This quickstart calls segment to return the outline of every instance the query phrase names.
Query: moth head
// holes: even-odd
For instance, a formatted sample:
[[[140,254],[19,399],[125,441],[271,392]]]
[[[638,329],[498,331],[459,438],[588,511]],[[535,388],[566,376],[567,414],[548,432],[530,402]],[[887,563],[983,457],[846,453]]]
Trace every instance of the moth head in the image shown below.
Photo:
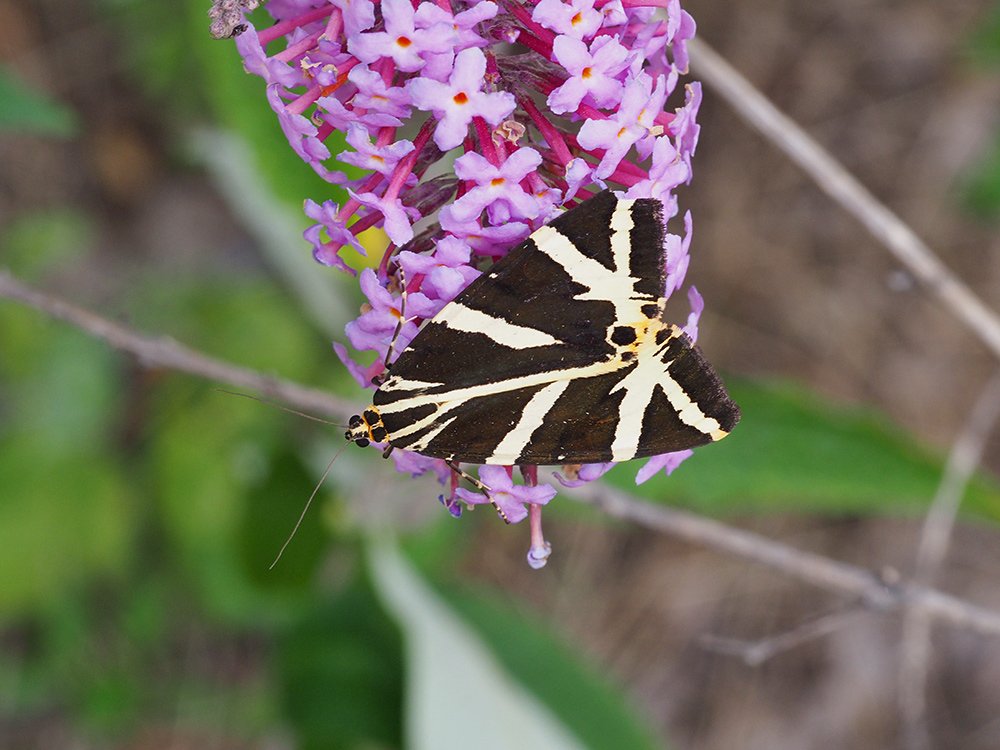
[[[388,436],[378,411],[372,405],[360,415],[353,415],[347,424],[349,428],[345,433],[345,438],[355,443],[361,447],[366,447],[372,443],[382,443],[386,441]]]

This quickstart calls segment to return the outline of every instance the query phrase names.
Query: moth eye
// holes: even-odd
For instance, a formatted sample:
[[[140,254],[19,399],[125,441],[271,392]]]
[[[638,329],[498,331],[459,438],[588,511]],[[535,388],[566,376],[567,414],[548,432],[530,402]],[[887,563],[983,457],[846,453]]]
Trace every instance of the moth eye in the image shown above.
[[[359,438],[354,442],[360,447],[364,448],[370,446],[370,441],[365,438]]]
[[[349,427],[353,429],[359,427],[362,423],[362,419],[360,415],[355,415],[350,418],[349,423]]]
[[[345,439],[350,440],[351,440],[351,432],[349,431],[347,431],[344,433]]]

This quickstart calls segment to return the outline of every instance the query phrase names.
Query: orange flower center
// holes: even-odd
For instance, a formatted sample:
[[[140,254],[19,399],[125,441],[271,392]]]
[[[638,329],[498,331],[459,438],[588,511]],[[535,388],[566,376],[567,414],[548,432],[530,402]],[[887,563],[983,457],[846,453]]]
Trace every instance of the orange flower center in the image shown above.
[[[505,178],[501,177],[497,177],[492,179],[490,184],[495,187],[504,184]]]
[[[396,41],[397,45],[403,48],[407,48],[407,47],[411,46],[412,42],[408,37],[404,36],[399,36]]]
[[[465,92],[459,92],[458,94],[454,95],[453,100],[455,104],[462,105],[466,104],[469,100],[469,98]]]
[[[581,77],[584,79],[589,79],[592,75],[592,67],[585,67],[581,73]]]

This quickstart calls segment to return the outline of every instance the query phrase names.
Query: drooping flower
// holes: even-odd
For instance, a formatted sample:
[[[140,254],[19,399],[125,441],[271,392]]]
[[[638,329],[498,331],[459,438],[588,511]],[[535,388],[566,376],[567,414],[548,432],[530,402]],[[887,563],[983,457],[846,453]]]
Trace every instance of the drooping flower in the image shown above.
[[[665,235],[666,296],[683,288],[692,233],[691,213],[678,220],[677,190],[691,179],[702,89],[695,81],[678,90],[695,24],[677,0],[541,0],[536,4],[467,0],[216,0],[212,27],[221,35],[235,34],[247,70],[265,79],[267,98],[296,154],[336,188],[337,195],[306,201],[306,213],[315,223],[305,232],[317,261],[354,274],[351,249],[364,254],[359,233],[380,226],[390,239],[375,269],[365,269],[358,278],[367,301],[345,332],[362,365],[339,342],[334,349],[354,378],[367,387],[383,372],[386,357],[403,350],[423,323],[488,267],[554,215],[608,186],[631,198],[658,197],[671,224]],[[490,496],[459,487],[459,476],[441,460],[395,450],[392,456],[398,471],[410,475],[432,472],[449,488],[441,501],[454,516],[467,504],[495,503],[512,523],[530,516],[532,565],[543,565],[550,550],[541,532],[541,508],[556,493],[552,487],[538,487],[535,467],[523,467],[525,484],[516,484],[504,467],[483,466],[478,473]],[[611,468],[613,463],[566,467],[558,480],[568,487],[594,480]],[[639,471],[637,482],[677,467],[689,450],[650,458]],[[248,10],[262,3],[276,23],[258,30],[232,9],[241,4]],[[685,332],[695,339],[704,301],[691,286]],[[359,167],[365,175],[350,181],[337,165]],[[444,154],[454,148],[462,151],[455,160]]]

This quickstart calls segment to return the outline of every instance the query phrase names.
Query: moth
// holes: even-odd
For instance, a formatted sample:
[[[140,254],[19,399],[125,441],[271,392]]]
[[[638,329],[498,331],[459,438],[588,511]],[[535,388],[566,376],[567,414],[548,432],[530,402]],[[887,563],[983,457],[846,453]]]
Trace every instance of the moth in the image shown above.
[[[379,442],[457,464],[546,465],[623,461],[685,449],[723,439],[741,416],[715,371],[680,327],[664,321],[666,280],[663,207],[658,199],[621,199],[604,190],[541,227],[490,268],[421,328],[374,394],[372,404],[350,420],[346,438],[362,446]]]

